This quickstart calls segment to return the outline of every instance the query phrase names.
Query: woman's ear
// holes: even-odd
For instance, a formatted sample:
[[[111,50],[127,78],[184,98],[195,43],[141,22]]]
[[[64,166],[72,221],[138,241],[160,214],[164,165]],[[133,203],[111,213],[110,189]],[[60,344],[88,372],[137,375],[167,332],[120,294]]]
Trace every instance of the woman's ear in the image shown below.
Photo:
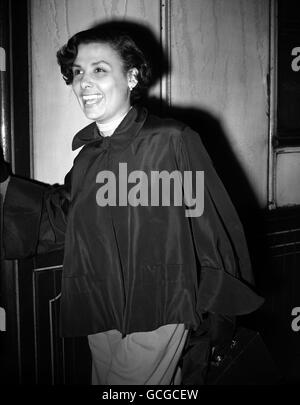
[[[137,80],[138,73],[138,69],[136,68],[130,68],[127,74],[128,85],[130,92],[138,83],[138,78]]]

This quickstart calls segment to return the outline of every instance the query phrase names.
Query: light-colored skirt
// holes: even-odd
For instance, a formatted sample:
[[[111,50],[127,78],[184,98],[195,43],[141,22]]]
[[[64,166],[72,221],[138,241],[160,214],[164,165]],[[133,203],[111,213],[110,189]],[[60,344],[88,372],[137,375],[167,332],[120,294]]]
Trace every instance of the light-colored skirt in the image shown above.
[[[92,385],[179,385],[181,381],[180,371],[178,364],[186,339],[188,331],[183,324],[171,324],[162,326],[154,331],[133,333],[128,335],[123,338],[120,332],[116,330],[112,330],[87,336],[92,355]]]

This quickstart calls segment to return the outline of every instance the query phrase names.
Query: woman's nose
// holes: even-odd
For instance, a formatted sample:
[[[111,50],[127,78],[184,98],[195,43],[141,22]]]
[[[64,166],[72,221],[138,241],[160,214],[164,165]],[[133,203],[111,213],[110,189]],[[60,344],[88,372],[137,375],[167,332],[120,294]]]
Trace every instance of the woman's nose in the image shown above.
[[[81,80],[81,87],[84,89],[91,87],[92,87],[92,82],[90,76],[86,74],[85,73]]]

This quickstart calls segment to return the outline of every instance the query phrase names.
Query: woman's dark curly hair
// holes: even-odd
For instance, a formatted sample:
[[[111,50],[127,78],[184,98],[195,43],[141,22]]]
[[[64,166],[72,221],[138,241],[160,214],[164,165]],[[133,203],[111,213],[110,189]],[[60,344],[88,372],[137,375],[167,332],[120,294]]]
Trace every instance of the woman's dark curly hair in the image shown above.
[[[131,92],[130,96],[130,100],[132,104],[145,95],[150,84],[151,80],[151,70],[150,65],[144,53],[128,33],[127,33],[114,27],[107,26],[103,25],[87,30],[78,33],[72,36],[66,44],[60,48],[57,54],[57,60],[60,67],[63,78],[67,85],[72,84],[73,80],[73,74],[72,67],[78,52],[78,46],[81,44],[86,44],[96,42],[109,44],[115,51],[117,51],[123,62],[124,73],[126,74],[130,68],[136,68],[138,71],[137,77],[138,83]]]

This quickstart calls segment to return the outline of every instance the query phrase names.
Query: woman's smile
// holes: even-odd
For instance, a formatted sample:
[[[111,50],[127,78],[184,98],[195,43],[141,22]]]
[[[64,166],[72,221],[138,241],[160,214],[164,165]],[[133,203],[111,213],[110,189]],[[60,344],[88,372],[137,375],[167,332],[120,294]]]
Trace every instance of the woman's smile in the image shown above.
[[[82,98],[84,106],[86,107],[97,104],[102,101],[103,97],[103,95],[99,94],[93,94],[89,95],[83,95]]]

